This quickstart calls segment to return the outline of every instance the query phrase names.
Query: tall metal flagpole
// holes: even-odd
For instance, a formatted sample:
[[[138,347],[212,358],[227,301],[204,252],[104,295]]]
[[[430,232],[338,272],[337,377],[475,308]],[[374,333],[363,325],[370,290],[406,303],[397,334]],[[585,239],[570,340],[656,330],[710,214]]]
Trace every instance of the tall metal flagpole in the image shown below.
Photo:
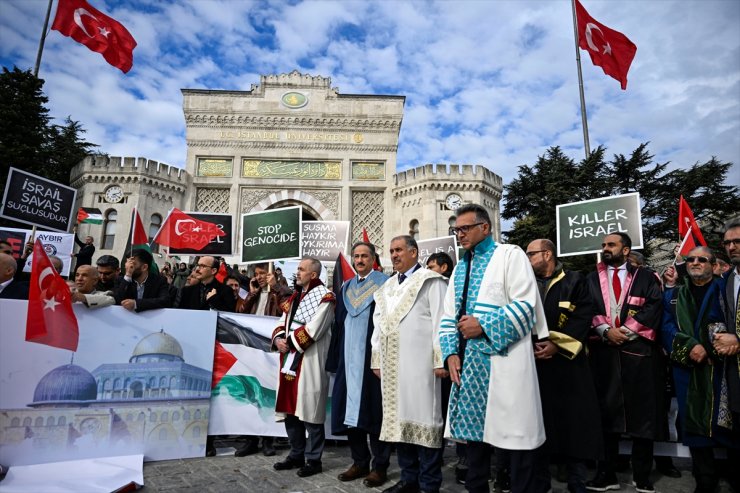
[[[590,156],[590,149],[588,129],[586,108],[581,63],[579,45],[577,19],[575,0],[571,0],[573,20],[576,57],[581,107],[582,123],[584,138],[584,146],[587,160]]]
[[[49,0],[45,19],[43,28],[40,39],[34,71],[34,76],[38,77],[42,54],[45,42],[47,31],[53,0]]]

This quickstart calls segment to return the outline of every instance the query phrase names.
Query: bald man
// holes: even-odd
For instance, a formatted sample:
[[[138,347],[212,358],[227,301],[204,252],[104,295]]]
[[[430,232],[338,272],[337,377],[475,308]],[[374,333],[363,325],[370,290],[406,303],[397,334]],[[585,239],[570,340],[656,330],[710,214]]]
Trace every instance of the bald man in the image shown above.
[[[15,280],[14,278],[17,268],[17,262],[11,255],[4,253],[0,253],[0,299],[15,299],[28,300],[29,286],[27,282]]]
[[[84,304],[89,308],[100,308],[115,304],[115,300],[111,291],[99,291],[95,288],[99,280],[99,274],[96,268],[91,265],[80,265],[75,273],[74,288],[72,295],[73,302],[79,302]]]

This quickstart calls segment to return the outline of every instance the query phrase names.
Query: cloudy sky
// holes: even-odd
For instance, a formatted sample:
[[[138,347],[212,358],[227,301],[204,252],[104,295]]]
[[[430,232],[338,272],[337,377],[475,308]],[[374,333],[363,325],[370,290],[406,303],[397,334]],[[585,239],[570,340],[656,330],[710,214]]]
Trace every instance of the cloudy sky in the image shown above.
[[[248,90],[261,74],[301,72],[330,77],[341,93],[406,95],[406,104],[398,155],[399,170],[430,163],[482,163],[509,181],[520,164],[532,164],[550,146],[559,145],[577,160],[584,156],[570,0],[384,1],[90,0],[90,4],[124,24],[138,42],[132,71],[125,75],[105,62],[101,56],[55,31],[49,32],[40,72],[53,116],[60,119],[70,115],[87,129],[87,139],[111,155],[142,156],[183,167],[186,154],[181,88]],[[740,164],[740,0],[583,0],[593,18],[627,35],[638,47],[625,92],[581,51],[592,149],[603,143],[611,154],[629,153],[646,140],[658,161],[682,168],[712,157]],[[0,61],[4,67],[32,68],[48,0],[0,0]],[[737,165],[731,182],[740,183]]]

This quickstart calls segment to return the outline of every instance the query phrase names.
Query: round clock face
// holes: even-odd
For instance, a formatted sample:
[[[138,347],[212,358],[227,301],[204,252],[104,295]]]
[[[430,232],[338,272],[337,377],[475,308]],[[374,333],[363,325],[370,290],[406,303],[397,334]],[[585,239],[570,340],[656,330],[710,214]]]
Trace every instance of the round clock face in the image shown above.
[[[447,196],[445,203],[448,208],[452,210],[456,210],[463,205],[463,202],[461,196],[453,193]]]
[[[121,201],[123,197],[123,190],[118,186],[112,186],[105,190],[104,196],[107,201],[111,203],[116,203]]]

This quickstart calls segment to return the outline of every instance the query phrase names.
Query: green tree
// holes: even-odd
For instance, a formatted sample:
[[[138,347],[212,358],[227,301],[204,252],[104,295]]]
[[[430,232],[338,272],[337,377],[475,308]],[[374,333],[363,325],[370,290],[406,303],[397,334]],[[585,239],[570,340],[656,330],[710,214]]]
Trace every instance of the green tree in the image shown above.
[[[10,166],[68,185],[72,167],[99,146],[82,140],[82,136],[85,132],[80,123],[68,116],[61,125],[53,123],[46,105],[48,99],[43,92],[44,81],[33,75],[30,70],[24,72],[16,67],[10,70],[3,66],[0,76],[0,153],[0,191],[4,190]]]

